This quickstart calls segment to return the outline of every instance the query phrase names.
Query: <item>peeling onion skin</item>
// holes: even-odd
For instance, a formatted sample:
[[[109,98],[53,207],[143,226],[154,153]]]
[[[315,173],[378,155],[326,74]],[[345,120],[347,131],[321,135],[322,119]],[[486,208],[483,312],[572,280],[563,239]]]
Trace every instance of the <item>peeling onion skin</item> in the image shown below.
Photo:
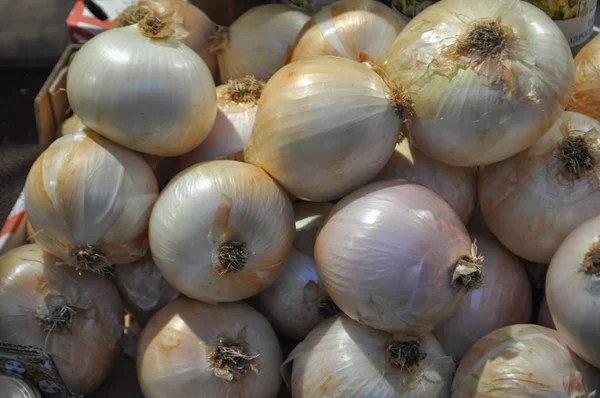
[[[573,60],[569,46],[562,32],[545,13],[533,5],[517,0],[450,0],[432,4],[409,22],[395,41],[388,55],[385,67],[391,81],[407,90],[413,102],[414,115],[408,126],[408,134],[412,142],[427,155],[447,164],[458,166],[480,166],[504,160],[520,152],[531,145],[547,131],[565,109],[573,87]],[[500,21],[502,33],[490,40],[505,43],[493,48],[490,56],[478,51],[477,46],[485,47],[489,42],[469,44],[468,32],[478,28],[470,23],[481,23],[486,17],[488,21]],[[473,55],[465,56],[468,51],[473,50]]]
[[[567,110],[584,114],[600,121],[600,38],[596,37],[584,46],[575,58],[575,79],[573,93],[568,105]]]
[[[212,397],[228,397],[273,398],[277,397],[281,381],[279,370],[282,361],[280,349],[275,333],[265,318],[248,305],[242,302],[223,304],[215,306],[185,298],[181,298],[169,304],[155,315],[146,326],[140,337],[137,361],[138,376],[145,398],[195,398],[199,396]],[[238,380],[229,381],[216,376],[209,361],[208,356],[219,342],[219,338],[232,339],[237,343],[243,344],[251,355],[260,355],[253,361],[258,367],[258,374],[250,370]]]
[[[560,118],[544,136],[524,152],[502,162],[487,166],[480,171],[479,186],[479,197],[482,213],[489,228],[504,245],[515,254],[532,262],[548,264],[555,252],[567,235],[583,222],[600,213],[600,186],[598,177],[600,170],[600,122],[580,114],[565,111]],[[580,178],[574,177],[565,166],[565,162],[559,157],[559,147],[567,133],[585,139],[592,166],[589,170],[582,168]]]
[[[549,309],[547,300],[545,296],[544,296],[543,300],[540,306],[537,319],[537,324],[552,329],[556,329],[552,316]]]
[[[15,248],[0,257],[0,340],[13,344],[37,346],[51,355],[67,387],[74,393],[87,395],[100,386],[109,374],[118,355],[123,331],[124,314],[122,304],[117,290],[109,278],[84,271],[79,272],[63,264],[60,259],[44,251],[36,243]],[[49,315],[53,309],[58,309],[67,304],[76,313],[69,330],[56,328],[50,333],[45,330],[39,317]]]
[[[303,27],[289,53],[287,63],[315,56],[339,56],[359,62],[371,61],[380,66],[384,63],[387,52],[406,23],[400,20],[388,6],[372,0],[341,0],[321,9]]]
[[[314,249],[318,233],[322,227],[334,204],[330,202],[298,202],[293,205],[294,210],[296,231],[295,235],[294,246],[297,250],[314,257]]]
[[[418,149],[409,143],[408,139],[403,138],[396,146],[391,158],[374,180],[375,181],[394,179],[406,179],[424,186],[441,196],[453,209],[464,224],[468,223],[473,213],[477,199],[477,171],[473,168],[449,166],[425,155]]]
[[[291,387],[293,398],[350,397],[428,398],[444,398],[449,396],[453,373],[455,366],[451,358],[446,355],[440,345],[430,333],[416,337],[420,342],[420,351],[427,355],[419,365],[405,371],[389,362],[387,349],[391,342],[402,339],[409,336],[396,336],[364,326],[341,314],[320,323],[291,353],[282,366],[282,374]]]
[[[351,318],[371,327],[390,332],[428,332],[448,319],[459,309],[467,290],[463,287],[454,287],[452,281],[456,264],[464,257],[471,256],[472,242],[462,222],[446,202],[436,194],[422,186],[401,180],[389,180],[370,184],[352,193],[336,204],[318,236],[315,251],[319,274],[329,294],[338,307]]]
[[[596,216],[573,231],[560,246],[549,265],[546,281],[546,297],[552,318],[559,333],[564,336],[572,350],[585,360],[596,367],[600,367],[600,347],[599,343],[600,329],[600,274],[597,269],[598,259],[597,251],[600,246],[600,217]]]
[[[586,363],[569,350],[562,336],[554,330],[537,325],[514,325],[499,329],[487,335],[476,343],[467,353],[461,362],[456,372],[452,386],[452,398],[475,397],[586,397],[600,386],[600,371]]]

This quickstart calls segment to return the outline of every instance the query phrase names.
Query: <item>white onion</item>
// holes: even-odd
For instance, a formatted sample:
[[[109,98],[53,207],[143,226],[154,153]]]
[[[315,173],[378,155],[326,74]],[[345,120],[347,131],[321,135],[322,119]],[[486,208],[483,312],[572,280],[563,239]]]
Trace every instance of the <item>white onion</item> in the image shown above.
[[[600,216],[596,216],[573,231],[562,243],[551,261],[546,278],[546,297],[551,315],[558,331],[567,341],[571,349],[588,362],[595,366],[600,368],[600,347],[598,340],[600,332]]]
[[[77,53],[70,65],[67,80],[67,92],[70,105],[85,125],[102,135],[122,145],[141,152],[164,156],[176,156],[194,149],[205,139],[213,125],[216,115],[215,88],[213,78],[207,66],[193,50],[168,35],[174,32],[157,18],[149,18],[135,25],[105,31],[85,43]]]
[[[152,315],[179,296],[179,292],[174,288],[165,280],[149,254],[143,258],[131,264],[124,264],[116,266],[114,270],[114,281],[122,297],[126,308],[140,323],[145,324]]]
[[[153,209],[150,222],[150,245],[154,260],[168,282],[187,296],[207,302],[224,302],[241,300],[254,295],[267,288],[276,279],[287,256],[292,247],[294,235],[293,208],[287,196],[264,171],[252,165],[228,160],[218,160],[200,164],[186,170],[174,178],[162,193]]]
[[[337,203],[318,236],[315,251],[319,274],[329,294],[338,307],[351,318],[371,327],[390,332],[429,331],[442,323],[457,311],[467,291],[480,286],[482,276],[479,257],[463,224],[447,203],[437,195],[423,186],[400,180],[389,180],[371,184],[356,191]]]
[[[253,299],[257,309],[269,320],[275,330],[297,341],[302,340],[320,321],[333,315],[339,311],[328,295],[318,275],[315,261],[311,256],[292,249],[287,258],[281,273],[272,285]]]
[[[542,300],[538,314],[537,320],[537,324],[546,327],[553,329],[557,329],[550,313],[547,300],[545,296]]]
[[[288,49],[293,43],[304,25],[310,18],[307,14],[291,7],[279,4],[267,4],[252,8],[244,13],[228,28],[220,27],[216,36],[213,40],[212,49],[217,53],[219,70],[222,81],[226,81],[251,75],[259,79],[267,80],[284,65]]]
[[[291,380],[292,397],[297,398],[334,397],[376,397],[435,398],[448,397],[454,369],[454,364],[451,358],[446,356],[439,344],[430,333],[421,336],[401,335],[393,335],[364,326],[343,315],[339,315],[321,323],[299,344],[285,361],[281,371],[289,382],[289,373],[285,367],[292,365]]]
[[[469,232],[483,258],[482,266],[485,274],[486,283],[483,288],[468,293],[457,313],[434,331],[434,335],[447,353],[451,355],[456,361],[460,361],[465,353],[482,337],[499,328],[510,325],[526,323],[530,321],[532,309],[532,295],[528,277],[524,267],[519,258],[503,247],[491,233],[480,226],[469,226]]]
[[[597,37],[584,46],[575,58],[575,73],[573,93],[568,105],[568,111],[581,113],[600,121],[600,38]]]
[[[0,258],[0,340],[13,344],[39,347],[51,355],[66,386],[74,393],[87,395],[98,387],[109,374],[119,350],[123,327],[123,309],[118,292],[110,279],[85,271],[78,272],[72,268],[60,264],[59,259],[43,251],[38,245],[32,244],[13,249]]]
[[[151,169],[140,155],[117,145],[88,130],[67,135],[58,139],[37,159],[29,173],[24,190],[27,215],[35,232],[35,241],[45,250],[59,257],[69,265],[101,272],[112,264],[129,263],[142,257],[148,249],[146,233],[151,210],[157,196],[157,183]]]
[[[584,115],[564,111],[560,118],[544,136],[531,147],[514,157],[482,169],[479,182],[479,198],[483,215],[490,229],[506,247],[514,253],[530,261],[548,264],[560,244],[572,230],[588,219],[600,213],[600,186],[597,174],[600,170],[600,123]]]
[[[477,198],[477,190],[476,186],[477,174],[475,169],[463,167],[458,167],[447,165],[427,156],[415,147],[406,139],[402,139],[396,146],[394,152],[386,165],[376,177],[375,180],[406,179],[424,186],[441,196],[453,209],[465,225],[469,221],[474,210]]]
[[[295,232],[294,247],[300,251],[314,257],[314,248],[318,233],[334,205],[329,202],[298,202],[293,205],[295,220]]]
[[[153,317],[144,329],[140,338],[137,361],[140,384],[145,398],[243,397],[276,398],[281,381],[278,370],[282,360],[279,344],[276,336],[266,319],[244,302],[232,303],[215,306],[183,298],[170,303]]]
[[[366,66],[340,57],[327,56],[300,60],[284,67],[267,82],[259,102],[254,129],[244,153],[246,161],[262,167],[291,193],[301,199],[313,201],[325,201],[337,199],[368,182],[381,170],[391,155],[402,124],[403,98],[401,93],[389,87],[379,75]]]
[[[561,336],[554,330],[536,325],[513,325],[496,330],[478,341],[467,353],[461,362],[454,379],[452,387],[452,397],[591,397],[591,393],[600,387],[600,372],[587,364],[571,352]]]
[[[258,101],[265,83],[264,81],[258,80],[251,76],[239,79],[231,80],[226,84],[216,87],[217,107],[217,115],[215,123],[208,137],[194,150],[181,156],[177,168],[183,170],[192,165],[203,162],[233,155],[244,149],[253,129],[256,115]]]
[[[379,2],[372,0],[340,0],[327,7],[323,8],[311,18],[301,31],[288,56],[288,61],[292,62],[309,57],[329,55],[345,57],[360,62],[371,61],[378,65],[383,65],[387,52],[405,24],[394,13],[390,8]]]
[[[445,163],[460,166],[491,164],[505,159],[520,152],[532,144],[551,127],[567,104],[573,85],[573,61],[568,43],[560,29],[543,11],[523,1],[507,0],[447,0],[432,5],[417,15],[402,31],[389,52],[386,68],[390,79],[410,92],[413,103],[414,116],[408,126],[409,137],[425,154]]]

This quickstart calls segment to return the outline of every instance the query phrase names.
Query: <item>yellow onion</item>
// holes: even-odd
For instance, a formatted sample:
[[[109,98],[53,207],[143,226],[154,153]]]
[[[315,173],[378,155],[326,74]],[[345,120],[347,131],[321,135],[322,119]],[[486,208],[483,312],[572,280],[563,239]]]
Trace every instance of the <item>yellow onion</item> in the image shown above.
[[[567,104],[573,85],[573,61],[570,48],[562,32],[543,11],[523,1],[509,0],[446,0],[431,5],[411,20],[398,37],[390,50],[385,68],[391,81],[409,91],[413,103],[414,115],[407,127],[410,140],[427,155],[445,163],[458,166],[484,165],[498,162],[518,153],[531,145],[551,127]]]
[[[542,300],[538,314],[537,320],[537,324],[546,327],[553,329],[556,329],[556,327],[553,320],[548,306],[548,302],[545,296]]]
[[[261,95],[265,82],[249,76],[243,78],[231,80],[227,83],[216,88],[217,106],[217,115],[214,126],[206,139],[196,148],[180,157],[177,168],[183,170],[195,164],[233,155],[244,149],[253,129],[256,115],[258,101]]]
[[[143,258],[130,264],[124,264],[116,266],[114,270],[114,281],[122,297],[126,308],[140,323],[145,324],[153,314],[178,297],[181,294],[165,280],[149,254]]]
[[[484,168],[480,173],[479,186],[479,198],[483,215],[489,228],[507,248],[517,255],[533,262],[548,264],[557,248],[567,235],[583,222],[600,213],[600,185],[598,177],[600,170],[600,122],[583,115],[565,111],[548,132],[527,150],[507,160]]]
[[[373,0],[340,0],[327,7],[323,8],[310,19],[300,33],[288,56],[288,63],[309,57],[329,55],[345,57],[360,62],[369,61],[381,66],[384,62],[387,52],[405,24],[394,13],[389,7]]]
[[[575,58],[575,77],[573,93],[568,105],[568,111],[577,112],[591,117],[600,121],[600,37],[597,37],[584,46]]]
[[[600,387],[600,372],[583,361],[570,351],[561,335],[554,330],[536,325],[513,325],[496,330],[479,340],[466,354],[457,370],[452,386],[452,397],[584,397],[593,396],[592,392]]]
[[[281,352],[276,336],[266,319],[244,302],[231,303],[214,306],[183,297],[171,303],[156,314],[145,327],[140,338],[137,361],[140,384],[145,398],[246,397],[276,398],[281,381],[278,370],[281,363]]]
[[[318,233],[334,205],[329,202],[298,202],[293,205],[295,220],[295,228],[296,230],[294,242],[294,247],[300,251],[314,257],[314,248]]]
[[[285,64],[288,47],[292,45],[305,23],[311,18],[302,11],[280,4],[267,4],[252,8],[244,13],[229,27],[219,27],[217,33],[212,41],[212,50],[217,54],[219,70],[222,81],[226,81],[251,75],[259,79],[267,80]]]
[[[398,142],[392,155],[388,162],[376,177],[375,181],[393,179],[406,179],[424,186],[441,196],[453,209],[465,225],[469,221],[474,210],[477,198],[477,190],[476,186],[477,174],[475,169],[463,167],[458,167],[447,165],[427,156],[403,138]]]
[[[390,334],[364,326],[341,314],[319,324],[294,350],[285,361],[282,367],[283,378],[290,384],[289,366],[291,365],[291,389],[293,398],[334,397],[387,397],[410,398],[437,398],[449,396],[454,366],[452,359],[446,356],[439,344],[431,334],[417,335]]]
[[[140,155],[117,145],[90,131],[80,131],[58,139],[38,157],[28,175],[24,190],[27,215],[35,232],[36,243],[45,250],[59,257],[69,265],[102,273],[112,264],[129,263],[142,257],[148,249],[146,233],[151,210],[157,195],[157,183],[151,169]]]
[[[109,279],[84,271],[78,272],[72,268],[62,265],[59,259],[43,251],[38,245],[32,244],[13,249],[0,258],[0,340],[13,344],[39,347],[51,355],[66,386],[74,393],[86,395],[96,389],[105,380],[112,368],[119,350],[123,327],[123,307],[117,290]]]
[[[216,32],[216,26],[204,12],[194,5],[185,1],[179,0],[141,0],[137,4],[129,6],[111,23],[112,28],[128,26],[138,23],[148,15],[152,15],[159,18],[168,24],[170,28],[174,30],[174,37],[178,40],[192,49],[203,59],[213,75],[216,75],[218,69],[216,56],[210,50],[210,41]]]
[[[319,274],[329,294],[338,307],[351,318],[371,327],[393,333],[402,332],[428,332],[444,322],[458,310],[467,292],[480,287],[483,275],[477,250],[460,219],[443,199],[423,186],[400,180],[389,180],[373,183],[355,191],[336,204],[318,235],[315,250]]]
[[[287,196],[263,170],[248,164],[227,160],[218,160],[199,164],[188,169],[174,178],[162,193],[153,209],[150,222],[150,244],[153,257],[166,280],[186,296],[209,302],[224,302],[241,300],[254,295],[267,288],[276,279],[287,256],[292,247],[294,235],[293,208]]]
[[[312,201],[326,201],[339,198],[371,180],[383,167],[391,155],[401,127],[405,105],[402,93],[386,84],[382,78],[367,66],[339,57],[327,56],[301,60],[285,66],[266,83],[259,103],[254,129],[244,153],[245,160],[263,168],[288,191],[299,198]]]

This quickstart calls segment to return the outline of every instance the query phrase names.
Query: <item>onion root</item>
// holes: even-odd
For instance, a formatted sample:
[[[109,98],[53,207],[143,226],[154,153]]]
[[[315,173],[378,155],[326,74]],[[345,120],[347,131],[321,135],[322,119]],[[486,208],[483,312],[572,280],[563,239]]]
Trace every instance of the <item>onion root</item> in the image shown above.
[[[583,261],[583,266],[585,271],[589,274],[600,275],[600,242],[595,242],[590,246],[590,250],[586,254]]]
[[[573,178],[578,180],[587,174],[587,172],[593,171],[596,163],[590,147],[582,135],[568,134],[558,143],[556,151],[556,156],[563,162],[564,166],[568,173],[569,177]]]
[[[219,262],[216,271],[220,276],[228,273],[234,273],[242,270],[246,265],[248,257],[248,251],[244,243],[236,240],[228,240],[220,245],[218,251],[218,258]]]
[[[113,275],[110,262],[103,252],[90,245],[86,245],[77,249],[73,250],[72,255],[75,257],[77,266],[75,269],[89,271],[105,276],[109,276]]]
[[[225,93],[227,100],[237,103],[241,103],[256,104],[260,98],[266,81],[256,79],[254,76],[249,75],[243,78],[229,80],[226,87]]]
[[[452,286],[460,288],[465,288],[468,290],[474,290],[483,286],[483,279],[484,275],[482,271],[482,267],[483,257],[477,253],[477,248],[476,243],[473,243],[471,247],[471,254],[461,257],[457,263],[452,275]]]
[[[225,342],[222,338],[215,348],[208,356],[209,363],[213,366],[215,376],[228,381],[240,380],[250,369],[257,374],[259,373],[258,366],[254,361],[260,354],[251,355],[242,344]]]
[[[171,37],[175,34],[174,30],[169,27],[167,23],[163,21],[159,18],[149,13],[139,23],[139,29],[142,34],[152,39],[166,39]]]
[[[66,332],[70,332],[77,314],[76,310],[72,307],[66,304],[64,298],[59,298],[57,304],[48,304],[48,313],[44,315],[38,315],[38,319],[43,329],[49,334],[55,332],[61,333]]]
[[[426,358],[427,354],[421,351],[421,346],[419,342],[415,340],[410,341],[393,342],[387,347],[388,359],[391,364],[403,370],[411,370],[420,364],[420,362]]]

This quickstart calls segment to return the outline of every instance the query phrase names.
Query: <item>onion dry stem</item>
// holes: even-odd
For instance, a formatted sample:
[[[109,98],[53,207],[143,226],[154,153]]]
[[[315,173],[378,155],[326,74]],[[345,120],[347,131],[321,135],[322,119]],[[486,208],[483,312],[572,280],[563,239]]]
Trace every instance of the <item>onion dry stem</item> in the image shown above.
[[[585,271],[589,274],[600,275],[600,242],[595,242],[590,246],[590,250],[586,254],[582,264]]]
[[[106,256],[99,250],[90,245],[86,245],[77,249],[73,250],[72,255],[76,257],[77,270],[84,270],[93,272],[105,276],[113,275],[110,262]]]
[[[341,312],[339,308],[329,296],[319,302],[317,305],[319,315],[323,318],[326,319],[335,315]]]
[[[393,342],[387,348],[389,362],[393,365],[403,370],[411,370],[420,364],[420,362],[427,357],[426,353],[421,351],[421,347],[419,342],[415,340],[411,341]]]
[[[258,366],[254,361],[261,354],[251,355],[245,346],[239,344],[226,342],[221,338],[220,341],[212,352],[208,356],[209,362],[214,369],[215,376],[229,381],[236,380],[240,380],[250,369],[258,375]]]
[[[167,23],[160,19],[160,18],[149,13],[139,23],[139,28],[142,34],[152,39],[166,39],[171,37],[175,34],[174,30],[169,27]]]
[[[143,20],[148,15],[152,13],[152,11],[146,8],[142,7],[138,5],[133,5],[126,8],[119,16],[114,25],[121,27],[133,25]]]
[[[218,251],[218,258],[219,262],[216,271],[220,276],[230,272],[234,273],[243,269],[247,263],[248,255],[248,251],[244,243],[236,240],[228,240],[220,245]]]
[[[239,79],[233,79],[228,82],[225,93],[227,99],[236,103],[241,103],[256,104],[261,96],[265,83],[263,80],[258,80],[253,76],[249,75]]]
[[[583,136],[570,133],[567,135],[557,144],[556,155],[563,163],[570,177],[575,179],[579,179],[589,172],[594,170],[595,166],[595,160],[589,145]]]
[[[483,286],[483,279],[484,275],[482,271],[483,256],[477,253],[477,247],[475,241],[471,247],[471,254],[460,258],[452,274],[452,285],[461,288],[465,288],[468,290],[474,290]]]
[[[229,37],[229,28],[227,27],[215,24],[216,29],[214,34],[209,37],[209,50],[214,53],[218,53],[224,50],[228,47]]]

